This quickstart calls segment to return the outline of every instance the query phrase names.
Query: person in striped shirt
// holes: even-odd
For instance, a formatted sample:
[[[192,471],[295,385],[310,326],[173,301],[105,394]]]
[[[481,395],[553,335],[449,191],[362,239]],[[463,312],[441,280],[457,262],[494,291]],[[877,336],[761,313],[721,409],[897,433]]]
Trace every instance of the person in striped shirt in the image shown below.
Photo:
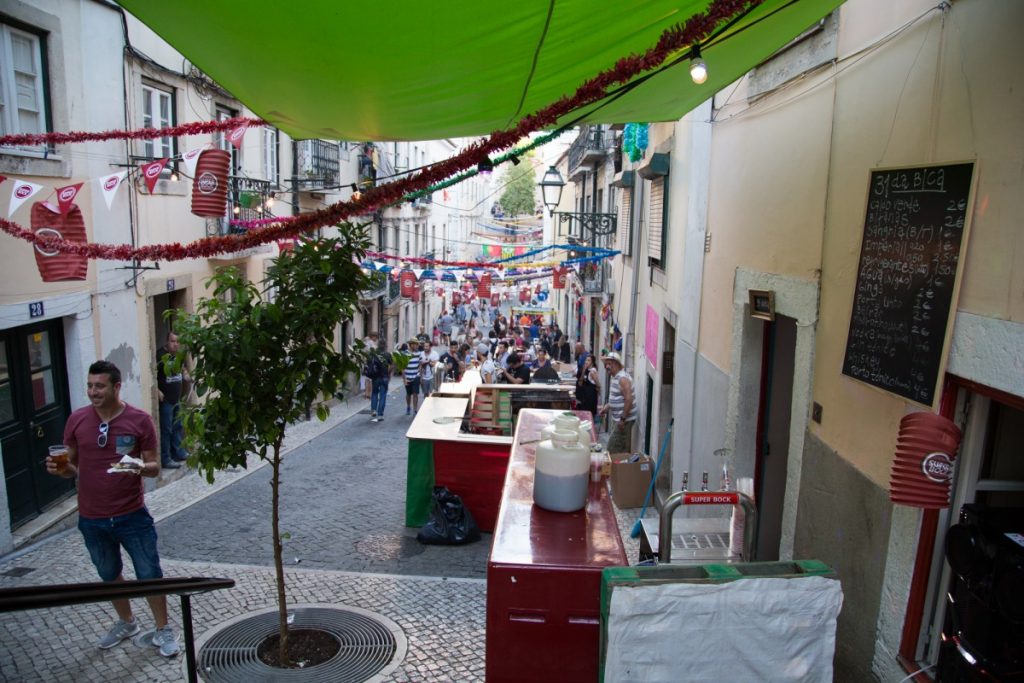
[[[421,363],[422,356],[419,350],[419,342],[415,338],[408,341],[410,358],[404,371],[403,378],[406,391],[407,410],[405,414],[409,415],[418,410],[420,387]]]
[[[612,429],[607,446],[609,453],[632,453],[632,432],[637,416],[637,410],[632,378],[625,370],[621,357],[617,352],[611,352],[601,358],[609,377],[609,400],[598,411],[601,416],[607,412],[610,416]]]

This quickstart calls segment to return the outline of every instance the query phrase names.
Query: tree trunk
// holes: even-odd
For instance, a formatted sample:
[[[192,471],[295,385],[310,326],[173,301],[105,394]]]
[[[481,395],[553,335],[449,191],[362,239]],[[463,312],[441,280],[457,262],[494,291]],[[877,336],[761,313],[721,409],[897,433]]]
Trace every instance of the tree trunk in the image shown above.
[[[280,533],[279,520],[279,493],[281,457],[280,452],[282,439],[280,436],[274,444],[274,456],[272,462],[272,528],[274,559],[278,600],[279,624],[279,659],[282,667],[290,667],[290,659],[288,655],[288,621],[283,564],[283,550]]]

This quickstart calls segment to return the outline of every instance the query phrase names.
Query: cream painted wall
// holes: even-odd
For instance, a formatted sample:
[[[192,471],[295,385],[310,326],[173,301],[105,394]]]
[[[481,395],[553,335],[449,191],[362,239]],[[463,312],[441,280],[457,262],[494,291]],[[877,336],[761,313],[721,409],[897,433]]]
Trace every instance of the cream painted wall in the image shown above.
[[[837,78],[835,130],[830,176],[814,398],[825,410],[822,424],[811,429],[877,484],[885,487],[899,421],[904,413],[920,408],[900,398],[845,377],[841,372],[861,239],[869,173],[872,168],[976,159],[976,189],[971,231],[966,248],[959,309],[991,317],[1019,321],[1024,307],[1020,295],[1024,261],[1019,219],[1024,203],[1020,193],[1024,151],[1019,143],[1024,125],[1024,80],[1019,69],[1024,53],[1017,34],[1024,21],[1024,4],[980,1],[954,4],[947,16],[935,11],[893,41],[870,51]],[[885,24],[877,24],[876,3],[856,2],[844,5],[844,26],[864,28],[867,37],[885,32]],[[846,37],[845,44],[866,42],[856,34]]]
[[[812,281],[821,265],[822,228],[829,159],[828,154],[833,89],[819,75],[767,106],[727,106],[717,111],[713,125],[708,230],[711,235],[711,252],[706,256],[701,309],[700,353],[720,368],[729,371],[733,286],[737,267]],[[746,102],[742,84],[728,99],[732,102]]]

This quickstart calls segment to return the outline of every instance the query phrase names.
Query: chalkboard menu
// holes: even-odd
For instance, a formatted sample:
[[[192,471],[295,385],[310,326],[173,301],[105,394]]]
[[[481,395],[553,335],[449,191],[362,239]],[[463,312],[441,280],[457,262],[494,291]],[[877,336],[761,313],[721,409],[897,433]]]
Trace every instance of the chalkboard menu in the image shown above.
[[[934,400],[964,232],[973,168],[973,163],[873,171],[871,175],[859,266],[842,374],[929,406]]]

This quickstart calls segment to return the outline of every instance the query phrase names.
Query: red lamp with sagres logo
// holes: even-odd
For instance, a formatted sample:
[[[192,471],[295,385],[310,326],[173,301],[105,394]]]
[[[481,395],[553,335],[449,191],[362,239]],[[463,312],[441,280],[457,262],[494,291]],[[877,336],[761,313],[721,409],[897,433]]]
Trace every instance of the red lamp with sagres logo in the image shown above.
[[[400,278],[400,296],[404,298],[412,298],[416,284],[416,275],[410,270],[401,271]]]
[[[43,202],[37,202],[31,206],[31,225],[34,233],[40,236],[53,237],[77,244],[86,245],[87,238],[83,215],[79,207],[73,203],[65,213]],[[87,276],[88,262],[86,256],[47,250],[45,246],[35,245],[34,252],[37,265],[43,282],[53,282],[79,280],[85,280]]]
[[[226,216],[227,211],[228,177],[230,166],[230,155],[226,150],[204,150],[196,163],[196,169],[193,182],[191,208],[192,213],[202,217],[217,218]]]
[[[919,508],[940,509],[948,507],[955,459],[962,435],[961,430],[948,418],[930,412],[916,412],[904,416],[901,422],[890,480],[890,497],[892,502]]]
[[[490,298],[491,290],[492,277],[490,273],[484,273],[479,278],[477,286],[477,296],[481,298]]]

